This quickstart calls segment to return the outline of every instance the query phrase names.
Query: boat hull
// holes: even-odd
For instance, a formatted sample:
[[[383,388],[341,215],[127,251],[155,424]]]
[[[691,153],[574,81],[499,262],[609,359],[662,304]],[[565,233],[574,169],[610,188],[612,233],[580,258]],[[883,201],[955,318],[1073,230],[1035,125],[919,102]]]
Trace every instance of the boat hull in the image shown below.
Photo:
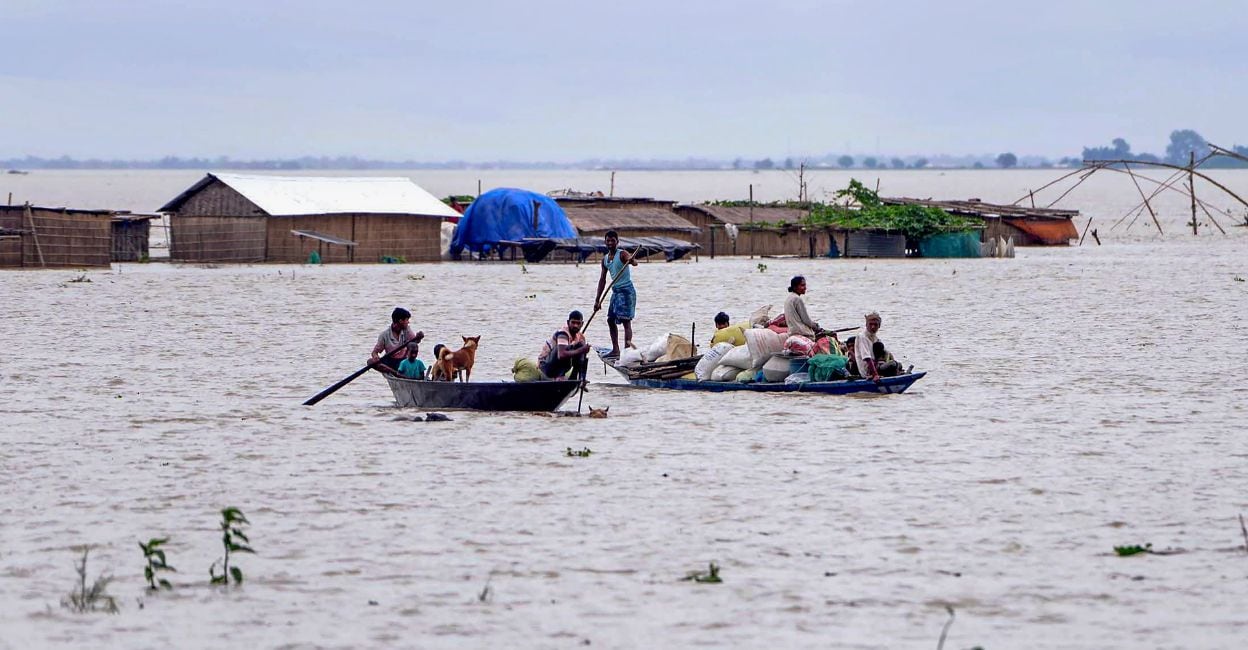
[[[451,382],[416,380],[386,375],[386,379],[390,386],[398,406],[445,410],[515,411],[555,411],[576,391],[579,382],[571,381],[500,382]]]
[[[897,394],[904,392],[914,383],[926,375],[925,371],[891,377],[882,378],[877,382],[869,380],[849,380],[822,382],[784,383],[749,383],[701,381],[681,379],[662,380],[658,379],[638,379],[630,380],[630,384],[637,387],[661,389],[712,392],[736,392],[740,391],[774,393],[807,393],[831,395],[839,395],[860,393]]]

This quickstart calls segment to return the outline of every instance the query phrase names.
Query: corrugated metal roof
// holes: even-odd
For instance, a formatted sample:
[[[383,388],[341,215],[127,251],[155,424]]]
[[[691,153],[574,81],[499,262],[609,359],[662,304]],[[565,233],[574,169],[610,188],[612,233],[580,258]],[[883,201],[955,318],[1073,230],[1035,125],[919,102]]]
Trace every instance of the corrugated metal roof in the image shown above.
[[[699,211],[723,223],[742,225],[750,223],[751,219],[751,212],[749,206],[721,206],[706,204],[692,204],[685,207]],[[753,222],[761,222],[776,223],[782,221],[792,224],[798,224],[808,216],[808,211],[794,208],[761,206],[755,206],[753,210]]]
[[[407,178],[397,177],[302,177],[230,174],[210,174],[161,208],[161,212],[174,212],[192,195],[216,179],[241,194],[270,216],[289,216],[350,213],[419,215],[434,217],[459,217],[459,213]]]
[[[650,207],[583,208],[564,205],[564,209],[569,219],[578,230],[582,232],[612,229],[630,229],[665,230],[695,233],[701,230],[695,225],[666,208]]]

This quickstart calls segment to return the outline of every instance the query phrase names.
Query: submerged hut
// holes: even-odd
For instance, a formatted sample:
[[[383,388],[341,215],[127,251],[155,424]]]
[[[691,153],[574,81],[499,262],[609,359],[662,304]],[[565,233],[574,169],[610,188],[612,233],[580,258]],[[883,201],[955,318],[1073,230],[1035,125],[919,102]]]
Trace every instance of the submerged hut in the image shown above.
[[[882,196],[880,200],[889,205],[919,205],[939,208],[952,214],[976,218],[983,221],[982,241],[1005,240],[1012,239],[1017,246],[1069,245],[1070,241],[1079,237],[1072,218],[1079,216],[1079,210],[1072,210],[992,204],[975,199],[963,201],[940,201],[899,197],[887,198]]]
[[[580,197],[556,197],[556,201],[582,236],[603,236],[608,230],[615,230],[622,237],[663,237],[690,242],[696,239],[700,233],[699,227],[678,215],[673,209],[676,202],[642,198]]]
[[[127,221],[144,223],[141,245],[137,240],[132,243],[147,251],[146,232],[146,221],[151,215],[132,215],[123,211],[53,208],[27,205],[17,206],[0,206],[0,267],[50,268],[55,267],[94,267],[109,266],[112,261],[130,261],[113,256],[117,222]]]
[[[170,214],[171,260],[186,262],[306,262],[314,251],[322,262],[431,262],[441,260],[441,220],[458,217],[459,213],[405,177],[293,177],[229,174],[209,174],[159,209]]]
[[[111,248],[111,259],[115,262],[135,262],[144,261],[149,258],[150,226],[150,221],[159,216],[140,214],[118,213],[112,215],[111,222],[112,241]]]
[[[813,257],[828,254],[830,233],[823,229],[811,230],[802,227],[801,223],[808,215],[808,211],[797,208],[774,206],[732,206],[709,204],[687,204],[675,206],[675,213],[701,228],[696,243],[700,244],[702,252],[714,257],[718,255],[798,256]]]

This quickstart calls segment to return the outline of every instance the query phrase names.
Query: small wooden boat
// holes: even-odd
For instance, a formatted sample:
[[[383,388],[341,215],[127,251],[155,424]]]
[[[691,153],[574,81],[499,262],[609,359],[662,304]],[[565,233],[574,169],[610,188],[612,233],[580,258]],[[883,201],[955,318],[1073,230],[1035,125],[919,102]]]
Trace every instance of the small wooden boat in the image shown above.
[[[576,391],[579,381],[489,382],[451,382],[408,379],[387,374],[385,377],[391,388],[398,406],[446,410],[517,411],[555,411]]]
[[[892,377],[883,377],[877,382],[865,379],[855,379],[821,382],[786,383],[782,382],[767,382],[749,383],[702,381],[682,379],[637,379],[629,381],[630,385],[647,388],[715,392],[726,392],[741,391],[775,393],[812,393],[832,395],[840,395],[856,393],[872,393],[889,394],[902,393],[918,380],[925,376],[925,372],[903,374]]]
[[[894,394],[903,392],[924,376],[925,372],[909,372],[893,377],[882,377],[878,382],[866,379],[856,378],[835,381],[790,383],[780,382],[754,382],[750,383],[703,381],[679,378],[690,372],[699,357],[664,363],[638,364],[626,367],[615,365],[614,359],[602,356],[606,349],[598,349],[599,355],[607,366],[617,371],[633,386],[674,390],[717,392],[743,391],[777,393],[810,393],[836,395],[864,393]]]

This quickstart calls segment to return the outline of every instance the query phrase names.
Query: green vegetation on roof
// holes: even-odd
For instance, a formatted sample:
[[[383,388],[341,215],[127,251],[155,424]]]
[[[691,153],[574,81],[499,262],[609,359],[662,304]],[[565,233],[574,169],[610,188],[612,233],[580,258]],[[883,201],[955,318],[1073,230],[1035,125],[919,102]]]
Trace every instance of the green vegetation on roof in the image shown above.
[[[936,234],[974,230],[982,226],[981,220],[951,214],[938,208],[915,205],[885,205],[879,198],[878,194],[855,179],[851,179],[849,186],[835,194],[837,199],[849,199],[849,205],[822,204],[814,207],[810,215],[802,224],[809,226],[835,227],[850,230],[880,230],[900,233],[913,240],[921,240]]]

